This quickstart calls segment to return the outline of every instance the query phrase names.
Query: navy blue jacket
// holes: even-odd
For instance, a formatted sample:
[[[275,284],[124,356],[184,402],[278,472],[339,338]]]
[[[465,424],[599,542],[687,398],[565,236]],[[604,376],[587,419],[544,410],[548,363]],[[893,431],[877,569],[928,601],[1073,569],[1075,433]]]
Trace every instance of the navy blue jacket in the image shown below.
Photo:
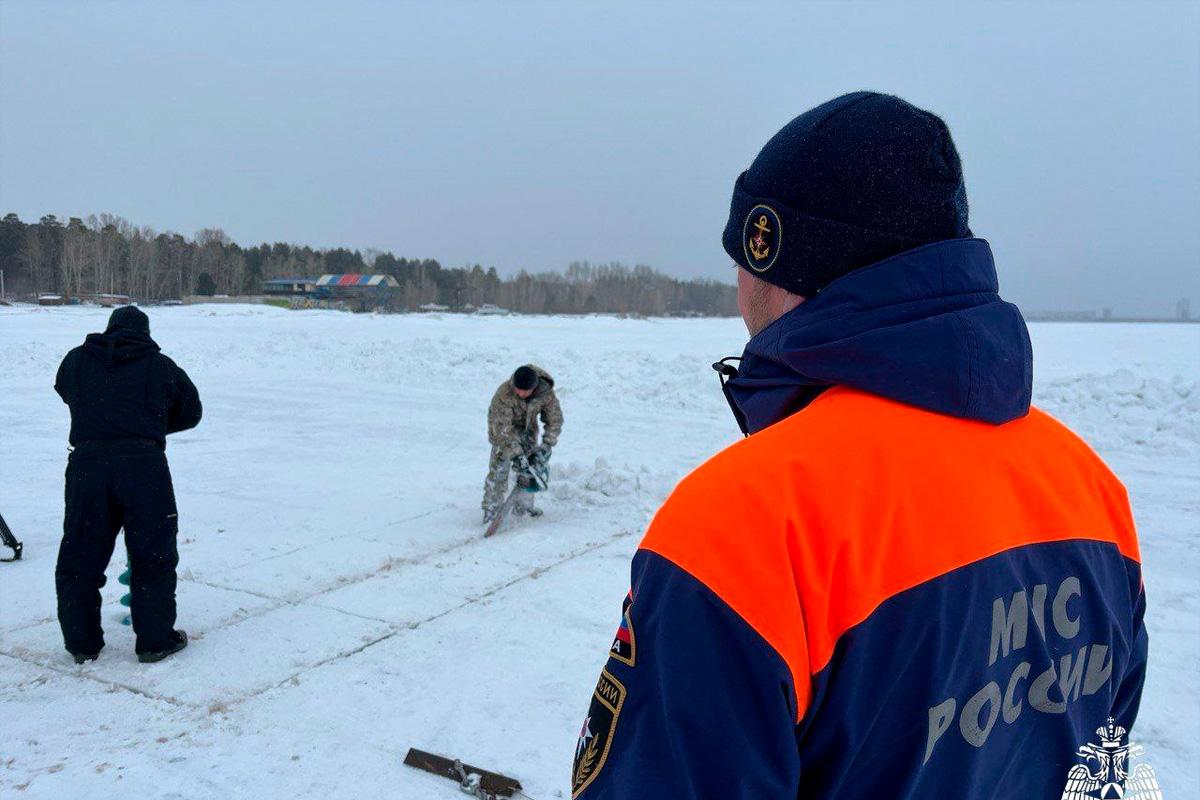
[[[718,454],[685,478],[658,511],[632,563],[631,589],[577,742],[572,776],[574,795],[587,800],[645,798],[736,800],[1058,797],[1077,751],[1109,717],[1131,729],[1138,707],[1148,651],[1137,539],[1124,488],[1088,446],[1058,422],[1030,405],[1031,355],[1027,330],[1017,308],[1000,300],[988,244],[972,238],[922,247],[843,277],[753,338],[726,393],[749,437]]]

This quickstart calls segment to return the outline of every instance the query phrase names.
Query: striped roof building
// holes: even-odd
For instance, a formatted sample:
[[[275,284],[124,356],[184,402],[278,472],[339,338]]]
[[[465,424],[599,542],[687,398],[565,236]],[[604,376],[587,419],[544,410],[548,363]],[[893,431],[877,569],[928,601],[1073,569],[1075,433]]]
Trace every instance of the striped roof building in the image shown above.
[[[399,284],[393,276],[379,274],[371,275],[361,274],[324,274],[316,282],[316,287],[364,287],[387,288],[398,288]]]

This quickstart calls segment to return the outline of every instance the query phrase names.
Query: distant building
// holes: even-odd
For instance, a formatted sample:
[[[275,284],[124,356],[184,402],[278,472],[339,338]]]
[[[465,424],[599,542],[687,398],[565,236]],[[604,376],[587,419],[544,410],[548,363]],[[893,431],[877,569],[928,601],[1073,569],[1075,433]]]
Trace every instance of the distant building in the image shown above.
[[[1053,310],[1045,310],[1023,311],[1023,316],[1030,321],[1095,321],[1100,318],[1096,310],[1077,311]]]
[[[449,311],[449,306],[441,304],[434,303],[430,303],[422,304],[419,308],[420,311],[429,313],[440,312],[445,312]]]
[[[119,306],[130,305],[132,302],[130,295],[110,293],[98,293],[90,295],[80,295],[79,298],[82,302],[94,303],[103,307],[108,308]]]
[[[315,296],[325,298],[382,298],[400,286],[395,278],[389,275],[325,274],[317,280],[312,292]]]
[[[264,295],[306,295],[313,291],[314,281],[309,278],[276,278],[262,281],[262,290]]]
[[[497,306],[496,304],[484,303],[473,313],[480,315],[507,315],[512,313],[508,310]]]

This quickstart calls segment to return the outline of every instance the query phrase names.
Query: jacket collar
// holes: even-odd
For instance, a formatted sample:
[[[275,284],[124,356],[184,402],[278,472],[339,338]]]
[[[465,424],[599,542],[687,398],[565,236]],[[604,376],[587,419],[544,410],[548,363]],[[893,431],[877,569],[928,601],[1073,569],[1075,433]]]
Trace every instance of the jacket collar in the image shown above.
[[[744,432],[753,434],[802,408],[828,386],[845,385],[934,412],[998,425],[1028,414],[1032,384],[1032,352],[1027,328],[1018,308],[999,297],[996,272],[989,245],[983,239],[956,239],[925,245],[845,275],[753,337],[745,348],[737,376],[726,382],[724,391]]]

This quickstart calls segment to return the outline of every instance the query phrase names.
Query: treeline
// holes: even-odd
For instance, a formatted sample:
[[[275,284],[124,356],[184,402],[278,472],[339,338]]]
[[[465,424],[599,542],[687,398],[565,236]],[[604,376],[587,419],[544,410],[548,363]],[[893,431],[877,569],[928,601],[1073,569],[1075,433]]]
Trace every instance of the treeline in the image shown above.
[[[241,247],[219,229],[202,229],[192,239],[173,232],[160,233],[109,214],[70,218],[65,224],[52,214],[27,224],[11,213],[0,219],[0,262],[8,295],[32,297],[48,293],[71,297],[88,297],[103,293],[128,295],[142,301],[172,299],[194,294],[260,295],[262,280],[281,277],[315,278],[328,273],[369,273],[393,275],[400,285],[383,302],[392,310],[413,310],[430,303],[456,308],[491,303],[522,313],[625,313],[645,315],[735,315],[736,294],[733,286],[709,280],[678,280],[644,266],[573,264],[563,273],[521,273],[507,278],[479,265],[447,269],[433,259],[410,259],[375,250],[323,249],[280,243]]]

